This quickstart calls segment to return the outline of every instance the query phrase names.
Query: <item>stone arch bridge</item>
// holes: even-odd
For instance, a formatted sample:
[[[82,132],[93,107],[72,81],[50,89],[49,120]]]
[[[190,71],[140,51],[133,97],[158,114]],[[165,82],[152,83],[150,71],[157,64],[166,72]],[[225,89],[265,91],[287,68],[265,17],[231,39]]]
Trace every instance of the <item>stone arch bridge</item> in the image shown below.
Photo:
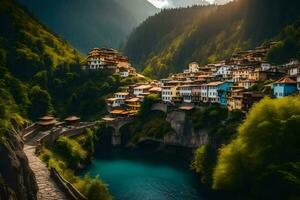
[[[112,134],[112,145],[115,146],[121,145],[121,136],[120,129],[124,126],[133,122],[134,122],[135,118],[133,117],[123,117],[121,118],[103,118],[106,124],[106,127],[110,127],[114,130]]]
[[[112,134],[112,145],[115,146],[121,145],[121,136],[120,129],[124,126],[130,123],[133,123],[135,119],[135,117],[133,116],[119,117],[115,118],[111,117],[108,116],[101,119],[105,122],[106,126],[106,127],[110,127],[114,130]],[[151,110],[155,111],[160,111],[168,114],[172,109],[174,106],[170,103],[166,103],[161,102],[153,104]]]

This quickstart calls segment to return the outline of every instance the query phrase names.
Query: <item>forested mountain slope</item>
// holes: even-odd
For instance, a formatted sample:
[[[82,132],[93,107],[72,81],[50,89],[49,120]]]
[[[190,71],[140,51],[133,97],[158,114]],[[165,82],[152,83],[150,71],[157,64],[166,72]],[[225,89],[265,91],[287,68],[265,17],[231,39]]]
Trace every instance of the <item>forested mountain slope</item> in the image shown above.
[[[83,58],[69,44],[53,33],[20,7],[14,1],[6,0],[0,1],[0,56],[1,78],[1,89],[7,101],[0,102],[2,110],[10,113],[2,113],[9,116],[13,113],[19,113],[24,118],[28,118],[34,120],[40,116],[46,114],[56,114],[60,116],[64,116],[68,114],[74,114],[79,115],[85,118],[89,117],[92,118],[96,115],[100,115],[103,110],[105,103],[104,99],[106,95],[118,88],[120,81],[117,77],[110,76],[102,73],[89,73],[82,70],[80,66],[80,62]]]
[[[296,21],[299,16],[300,2],[296,0],[287,2],[280,0],[239,0],[220,6],[209,6],[164,10],[160,13],[150,18],[132,32],[125,46],[124,51],[145,74],[155,77],[163,77],[167,75],[171,72],[181,71],[190,61],[197,61],[203,63],[213,62],[227,57],[237,50],[256,47],[265,41],[275,37],[288,25]]]
[[[145,0],[71,0],[18,0],[23,5],[27,8],[45,24],[54,31],[70,42],[75,47],[82,52],[87,53],[92,48],[98,46],[106,46],[118,48],[132,29],[138,25],[149,16],[154,14],[160,10]]]

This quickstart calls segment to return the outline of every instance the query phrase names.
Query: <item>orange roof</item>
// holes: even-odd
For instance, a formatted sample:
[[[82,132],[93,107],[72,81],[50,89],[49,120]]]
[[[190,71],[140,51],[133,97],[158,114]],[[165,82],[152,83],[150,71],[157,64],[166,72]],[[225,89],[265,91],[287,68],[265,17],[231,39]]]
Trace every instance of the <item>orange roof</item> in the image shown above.
[[[141,100],[138,98],[132,98],[125,101],[128,102],[137,102]]]
[[[216,82],[211,82],[205,85],[208,86],[215,86],[223,84],[225,82],[221,82],[220,81]]]
[[[191,105],[189,106],[183,106],[178,108],[181,110],[186,110],[187,111],[195,109],[193,108],[195,107]]]
[[[292,84],[296,83],[296,81],[289,77],[284,77],[282,78],[275,82],[275,83],[284,84]]]
[[[142,85],[140,86],[139,86],[133,89],[149,89],[153,87],[150,85]]]
[[[116,118],[105,117],[101,119],[105,120],[103,121],[114,121],[115,119]]]
[[[76,116],[70,116],[66,118],[65,121],[75,121],[80,120],[80,118]]]
[[[114,114],[123,114],[124,110],[113,110],[109,113]]]
[[[110,98],[106,99],[106,101],[115,101],[119,99],[116,98]]]
[[[162,88],[160,87],[154,87],[152,88],[148,91],[155,92],[153,91],[161,92]]]
[[[38,125],[46,126],[50,125],[54,125],[57,124],[58,121],[54,120],[56,119],[51,119],[53,120],[41,121],[37,122]]]
[[[114,94],[117,95],[126,96],[130,94],[127,92],[118,92]]]
[[[55,118],[51,116],[44,116],[39,119],[42,121],[48,121],[56,119]]]

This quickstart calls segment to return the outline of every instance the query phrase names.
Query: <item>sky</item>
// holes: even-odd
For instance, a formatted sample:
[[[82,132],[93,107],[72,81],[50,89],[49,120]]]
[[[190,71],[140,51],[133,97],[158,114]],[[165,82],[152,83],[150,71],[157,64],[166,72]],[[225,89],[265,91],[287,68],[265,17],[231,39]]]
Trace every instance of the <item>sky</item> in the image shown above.
[[[147,0],[155,6],[155,7],[160,8],[164,8],[172,6],[171,5],[170,1],[168,0]]]
[[[154,5],[156,7],[161,9],[162,8],[167,8],[175,6],[172,4],[172,0],[147,0]],[[207,2],[212,3],[215,1],[213,0],[206,0]],[[183,1],[185,0],[181,0]]]
[[[147,0],[151,3],[156,7],[161,9],[162,8],[169,8],[175,6],[172,4],[172,0]],[[222,1],[217,1],[218,3],[223,4],[228,2],[231,0],[220,0]],[[211,4],[214,3],[214,0],[205,0]],[[185,0],[180,0],[183,1]]]

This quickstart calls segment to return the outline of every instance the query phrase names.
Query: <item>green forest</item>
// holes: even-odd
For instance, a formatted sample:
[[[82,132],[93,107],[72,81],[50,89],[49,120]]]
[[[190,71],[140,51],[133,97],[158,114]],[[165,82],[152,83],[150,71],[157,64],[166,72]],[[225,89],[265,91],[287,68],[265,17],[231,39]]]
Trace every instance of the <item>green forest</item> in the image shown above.
[[[37,19],[11,0],[0,0],[0,143],[9,142],[6,134],[47,114],[56,116],[61,119],[69,115],[78,115],[85,121],[99,119],[105,112],[105,99],[122,87],[138,81],[137,79],[121,79],[118,75],[101,72],[90,72],[82,70],[81,65],[84,59],[72,46],[39,22]],[[134,30],[124,47],[125,53],[144,74],[153,77],[165,77],[174,72],[181,71],[191,60],[204,64],[226,58],[236,51],[257,46],[271,40],[278,41],[277,45],[268,53],[267,60],[273,64],[281,64],[287,62],[292,58],[300,58],[300,21],[299,17],[300,3],[296,0],[291,0],[288,4],[281,0],[240,0],[221,6],[194,6],[189,8],[164,10],[150,18]],[[254,106],[246,116],[240,112],[230,112],[226,109],[215,106],[209,106],[191,111],[188,118],[195,129],[205,129],[209,135],[210,141],[208,145],[200,146],[195,152],[191,167],[198,174],[201,181],[215,191],[227,194],[234,194],[240,199],[282,199],[295,200],[300,198],[300,153],[299,149],[300,99],[299,95],[282,99],[272,99],[266,98]],[[91,162],[95,147],[95,142],[100,133],[87,130],[86,136],[72,138],[60,137],[53,147],[43,147],[40,157],[48,166],[56,169],[90,199],[112,199],[107,186],[99,178],[79,177],[75,172]],[[170,124],[165,121],[166,113],[151,111],[151,106],[160,99],[157,95],[149,95],[144,101],[135,123],[124,127],[121,131],[133,133],[127,136],[130,143],[134,145],[142,138],[148,137],[160,139],[172,131]]]
[[[238,0],[222,6],[196,6],[188,8],[165,10],[149,18],[132,32],[129,37],[124,48],[125,53],[139,68],[145,74],[151,77],[164,77],[169,75],[169,73],[182,71],[190,61],[196,61],[201,64],[205,64],[228,58],[233,53],[237,51],[256,47],[269,40],[282,41],[269,57],[272,62],[279,63],[295,57],[295,51],[299,53],[299,41],[294,47],[293,51],[287,51],[291,44],[290,41],[298,41],[297,32],[298,23],[294,24],[298,20],[300,5],[299,1],[295,0],[287,2],[280,0],[271,1],[269,0]],[[286,55],[275,59],[280,52],[284,51]],[[285,27],[287,28],[282,32]]]
[[[119,86],[127,82],[121,82],[119,76],[102,73],[91,73],[81,70],[81,64],[83,57],[65,41],[55,34],[50,31],[33,17],[16,4],[8,0],[3,0],[0,4],[0,45],[1,90],[4,98],[1,98],[1,108],[2,115],[1,119],[6,119],[12,117],[17,113],[24,118],[35,120],[45,114],[53,114],[59,117],[64,117],[68,115],[79,115],[84,119],[94,119],[104,113],[105,96],[117,90]]]
[[[240,199],[286,199],[290,200],[299,199],[300,177],[300,158],[299,143],[300,139],[298,127],[300,123],[300,96],[295,96],[282,99],[272,99],[266,98],[254,106],[249,113],[246,118],[237,129],[237,134],[223,145],[221,147],[215,155],[212,145],[202,146],[197,149],[191,166],[201,177],[202,182],[208,183],[214,190],[233,193]]]

